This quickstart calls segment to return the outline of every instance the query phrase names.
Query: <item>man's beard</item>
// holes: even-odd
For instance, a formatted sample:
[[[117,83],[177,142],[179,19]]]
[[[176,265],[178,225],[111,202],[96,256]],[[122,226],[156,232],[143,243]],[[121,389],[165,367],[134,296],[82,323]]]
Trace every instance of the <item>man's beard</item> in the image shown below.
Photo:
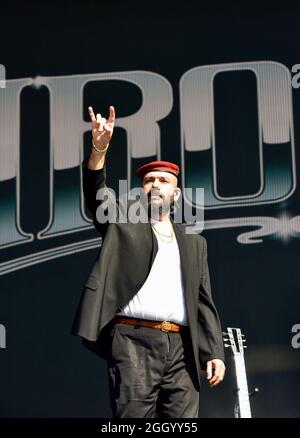
[[[147,194],[148,200],[148,216],[150,217],[154,217],[169,215],[172,207],[174,203],[174,195],[167,199],[162,195],[158,193],[157,193],[159,197],[160,197],[162,202],[156,202],[150,199],[152,194],[151,191]]]

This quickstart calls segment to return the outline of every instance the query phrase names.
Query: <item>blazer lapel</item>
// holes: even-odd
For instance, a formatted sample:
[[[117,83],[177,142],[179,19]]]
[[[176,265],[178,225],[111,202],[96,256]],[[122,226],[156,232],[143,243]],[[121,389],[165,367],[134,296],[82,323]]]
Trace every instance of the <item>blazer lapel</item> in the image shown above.
[[[188,316],[191,325],[192,317],[194,313],[195,299],[192,288],[192,279],[194,274],[191,270],[191,261],[193,256],[194,256],[191,252],[191,248],[189,248],[187,236],[185,233],[184,226],[176,223],[171,219],[173,224],[174,230],[178,245],[180,255],[182,275],[184,290],[186,301]]]
[[[189,274],[188,251],[188,247],[185,233],[182,224],[181,226],[176,223],[171,219],[173,226],[179,250],[181,263],[182,274],[185,290],[187,290],[188,286]]]
[[[151,225],[150,220],[148,223],[150,234],[151,232],[152,238],[152,249],[150,265],[150,270],[152,267],[153,263],[158,251],[158,244],[157,239]]]

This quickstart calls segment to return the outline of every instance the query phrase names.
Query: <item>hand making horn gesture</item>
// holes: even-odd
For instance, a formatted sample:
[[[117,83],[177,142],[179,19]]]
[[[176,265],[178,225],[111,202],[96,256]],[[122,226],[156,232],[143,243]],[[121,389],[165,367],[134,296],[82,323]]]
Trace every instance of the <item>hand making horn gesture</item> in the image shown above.
[[[107,150],[110,141],[112,137],[114,127],[115,119],[115,111],[113,106],[109,106],[109,117],[107,121],[101,114],[97,113],[96,118],[93,109],[90,105],[88,108],[89,115],[92,123],[92,138],[93,146],[94,150],[100,153],[104,152]]]

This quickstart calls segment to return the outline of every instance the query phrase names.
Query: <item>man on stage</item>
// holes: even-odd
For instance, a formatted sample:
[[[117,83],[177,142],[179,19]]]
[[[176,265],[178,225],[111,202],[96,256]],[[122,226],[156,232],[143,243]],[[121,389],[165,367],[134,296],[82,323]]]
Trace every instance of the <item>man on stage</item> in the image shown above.
[[[207,257],[207,242],[201,235],[187,234],[183,225],[174,222],[171,216],[171,210],[181,194],[177,179],[180,170],[177,164],[165,161],[152,161],[141,166],[135,171],[141,182],[141,187],[147,201],[147,221],[135,223],[97,220],[107,204],[96,195],[100,189],[106,189],[106,156],[113,133],[116,111],[110,106],[108,121],[88,107],[92,125],[92,147],[89,156],[84,159],[82,168],[83,176],[83,188],[86,205],[92,214],[95,227],[101,233],[102,243],[99,255],[86,281],[71,332],[80,336],[85,346],[107,361],[111,403],[113,416],[130,418],[145,417],[198,418],[200,382],[200,370],[204,370],[210,386],[214,387],[223,380],[225,371],[223,344],[219,316],[212,299]]]

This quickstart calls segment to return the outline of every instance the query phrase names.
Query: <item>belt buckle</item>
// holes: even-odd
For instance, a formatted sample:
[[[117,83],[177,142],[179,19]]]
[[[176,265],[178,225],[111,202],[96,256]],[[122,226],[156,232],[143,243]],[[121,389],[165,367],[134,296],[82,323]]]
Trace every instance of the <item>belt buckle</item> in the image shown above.
[[[171,331],[172,323],[170,321],[166,321],[166,320],[162,322],[161,325],[161,331],[166,332],[167,332]]]

